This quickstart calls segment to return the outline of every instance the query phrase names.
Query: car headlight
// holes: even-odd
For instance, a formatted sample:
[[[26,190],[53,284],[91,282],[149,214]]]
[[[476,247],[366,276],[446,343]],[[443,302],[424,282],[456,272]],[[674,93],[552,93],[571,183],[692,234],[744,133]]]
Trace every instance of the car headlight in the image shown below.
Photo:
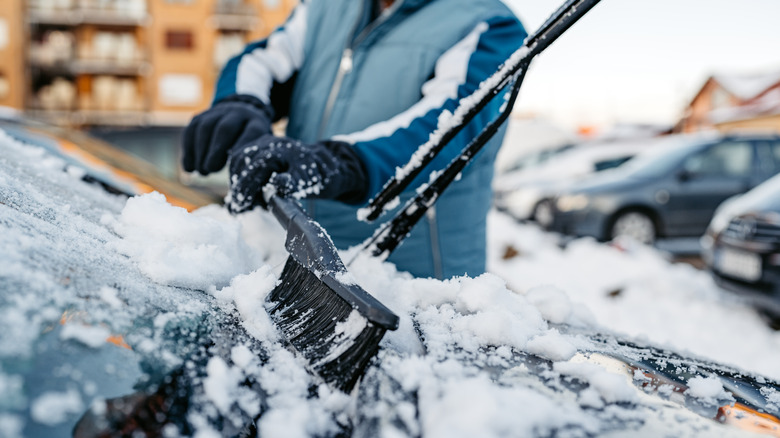
[[[587,207],[589,203],[589,200],[587,196],[583,194],[578,194],[574,195],[563,195],[559,197],[556,203],[556,207],[559,211],[563,212],[567,212],[581,210]]]

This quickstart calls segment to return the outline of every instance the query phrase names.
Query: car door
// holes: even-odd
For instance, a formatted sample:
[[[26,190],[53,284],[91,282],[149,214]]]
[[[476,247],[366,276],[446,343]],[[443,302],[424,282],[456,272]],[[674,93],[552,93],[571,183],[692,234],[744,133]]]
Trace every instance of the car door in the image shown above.
[[[756,165],[755,148],[752,142],[743,140],[726,140],[708,146],[697,151],[682,161],[681,168],[671,176],[677,180],[670,187],[669,200],[665,206],[667,221],[667,234],[671,236],[697,236],[703,234],[717,206],[727,198],[746,191],[754,184],[752,176]]]

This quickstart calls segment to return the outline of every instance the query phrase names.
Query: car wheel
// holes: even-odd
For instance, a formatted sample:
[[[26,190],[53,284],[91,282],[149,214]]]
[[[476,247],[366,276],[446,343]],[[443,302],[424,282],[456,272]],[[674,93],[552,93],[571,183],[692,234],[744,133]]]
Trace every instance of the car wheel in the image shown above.
[[[548,228],[552,225],[553,219],[553,211],[552,200],[546,199],[539,202],[536,207],[534,211],[533,219],[540,225],[544,228]]]
[[[656,235],[655,225],[653,221],[647,214],[635,211],[631,211],[620,214],[614,221],[611,230],[611,238],[616,238],[620,236],[628,236],[644,244],[651,244],[655,241]]]

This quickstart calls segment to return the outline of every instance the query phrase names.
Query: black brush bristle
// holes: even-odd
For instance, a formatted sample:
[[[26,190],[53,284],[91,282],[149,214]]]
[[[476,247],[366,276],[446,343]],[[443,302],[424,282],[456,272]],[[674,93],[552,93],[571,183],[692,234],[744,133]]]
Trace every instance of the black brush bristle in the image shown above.
[[[270,294],[268,300],[274,304],[270,311],[273,320],[291,345],[305,357],[315,372],[321,376],[325,382],[348,393],[352,389],[379,348],[379,342],[387,330],[365,319],[365,326],[359,334],[350,337],[337,333],[337,325],[346,322],[355,309],[313,273],[296,261],[293,257],[289,257],[280,278],[280,282]]]

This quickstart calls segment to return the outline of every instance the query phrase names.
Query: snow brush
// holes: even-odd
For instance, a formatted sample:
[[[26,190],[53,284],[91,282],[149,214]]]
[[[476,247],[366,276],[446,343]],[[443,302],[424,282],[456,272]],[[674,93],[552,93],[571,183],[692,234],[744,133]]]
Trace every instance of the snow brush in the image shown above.
[[[461,101],[449,119],[443,117],[427,143],[421,145],[406,165],[396,170],[396,175],[387,182],[380,193],[363,209],[359,210],[358,217],[370,221],[376,220],[397,198],[452,139],[494,98],[506,88],[510,88],[507,99],[500,114],[463,148],[460,154],[453,160],[427,184],[417,190],[417,195],[408,201],[398,213],[375,232],[373,236],[364,243],[362,252],[385,260],[410,232],[412,228],[490,139],[507,119],[512,110],[527,70],[533,58],[549,46],[601,0],[568,0],[532,35],[526,39],[523,45],[489,78],[483,82],[477,90]]]
[[[274,195],[268,201],[269,209],[287,232],[285,247],[289,255],[279,281],[267,298],[273,304],[269,313],[286,340],[307,360],[311,369],[330,385],[348,393],[363,373],[370,359],[376,354],[385,331],[397,329],[400,318],[360,287],[346,269],[327,233],[319,224],[308,217],[296,200]]]

